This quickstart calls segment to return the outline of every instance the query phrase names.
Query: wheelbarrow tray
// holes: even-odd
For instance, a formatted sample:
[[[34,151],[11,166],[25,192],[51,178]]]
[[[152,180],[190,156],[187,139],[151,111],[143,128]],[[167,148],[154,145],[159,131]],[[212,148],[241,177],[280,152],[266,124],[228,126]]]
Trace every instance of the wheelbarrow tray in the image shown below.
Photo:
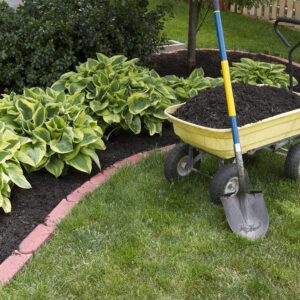
[[[243,153],[245,153],[268,146],[295,136],[300,135],[300,109],[281,114],[253,123],[239,127],[239,131],[242,149]],[[233,145],[231,129],[218,129],[197,125],[180,119],[173,116],[173,114],[178,108],[185,104],[179,104],[170,107],[165,110],[165,113],[168,118],[173,124],[175,134],[184,142],[223,159],[229,159],[235,157]]]

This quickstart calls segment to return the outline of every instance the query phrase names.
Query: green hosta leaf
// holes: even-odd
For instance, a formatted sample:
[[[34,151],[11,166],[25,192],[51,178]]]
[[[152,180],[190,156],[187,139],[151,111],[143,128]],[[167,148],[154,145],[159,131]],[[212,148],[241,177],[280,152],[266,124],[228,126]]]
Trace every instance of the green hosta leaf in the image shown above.
[[[45,108],[42,106],[40,106],[34,113],[32,118],[34,123],[35,127],[39,127],[40,126],[44,123],[45,119]]]
[[[131,129],[134,134],[140,134],[141,130],[141,120],[139,116],[135,116],[130,123],[131,124],[128,124],[130,129]]]
[[[91,72],[96,70],[99,64],[99,61],[98,61],[94,59],[88,59],[87,62],[86,66],[88,71]]]
[[[30,143],[25,144],[21,146],[20,151],[17,152],[16,157],[20,162],[27,164],[33,167],[37,167],[44,157],[45,157],[46,153],[46,144],[44,143],[38,142],[34,144]]]
[[[128,99],[129,111],[134,115],[138,114],[147,109],[151,104],[146,94],[142,93],[133,93]]]
[[[96,154],[98,153],[94,152],[96,151],[89,148],[82,148],[81,150],[81,154],[82,153],[91,157],[92,159],[98,167],[100,170],[101,168],[101,167],[98,155]]]
[[[198,95],[198,91],[195,89],[191,89],[189,92],[189,96],[192,98]]]
[[[18,165],[14,163],[7,163],[6,166],[6,170],[8,175],[13,183],[14,183],[18,186],[24,189],[28,189],[32,187],[31,186],[29,182],[26,179],[23,174],[22,168]]]
[[[49,119],[53,118],[53,117],[58,115],[61,107],[61,104],[57,103],[47,103],[45,107],[47,118]]]
[[[204,76],[204,72],[202,68],[196,68],[196,70],[195,68],[189,76],[188,79],[192,81],[198,79],[202,79]]]
[[[26,120],[31,120],[33,116],[35,109],[35,105],[31,102],[27,100],[24,98],[19,98],[16,102],[16,107],[21,114],[25,121]]]
[[[58,81],[54,83],[51,87],[53,90],[60,92],[64,91],[66,88],[65,83],[66,85],[66,81],[64,80],[58,80]]]
[[[99,137],[98,136],[95,132],[94,130],[86,128],[85,128],[81,130],[83,131],[81,132],[85,135],[84,136],[81,142],[82,147],[83,146],[88,145],[95,142]]]
[[[102,112],[103,120],[108,124],[119,123],[121,120],[121,116],[119,114],[115,114],[106,109],[106,110]]]
[[[151,136],[157,133],[160,134],[161,134],[162,130],[162,122],[150,117],[146,117],[145,116],[144,121],[146,127],[149,131],[149,133]]]
[[[86,120],[86,113],[84,111],[80,111],[74,119],[74,124],[77,126],[83,125]]]
[[[92,168],[92,161],[91,157],[85,154],[81,153],[79,153],[76,157],[71,160],[65,162],[69,165],[80,171],[87,173],[90,173]]]
[[[62,80],[66,80],[75,75],[77,75],[77,73],[72,71],[70,72],[68,72],[64,74],[59,78]]]
[[[21,146],[23,145],[31,142],[31,139],[27,137],[18,136],[18,139],[20,143],[20,147]]]
[[[97,57],[98,61],[104,63],[105,65],[109,63],[109,58],[103,54],[101,53],[97,53]]]
[[[112,57],[111,56],[110,61],[111,65],[113,65],[114,66],[123,64],[127,59],[125,56],[121,55],[116,55]]]
[[[52,140],[50,143],[50,149],[57,153],[68,153],[72,151],[73,151],[73,144],[72,140],[68,134],[64,133],[63,133],[60,140]]]
[[[13,155],[14,154],[10,151],[0,151],[0,164],[4,163],[6,161],[12,157]]]
[[[102,139],[100,138],[98,138],[96,142],[92,145],[94,149],[103,150],[107,149],[106,148],[106,147]]]
[[[64,162],[55,155],[52,155],[50,159],[46,166],[45,165],[46,170],[57,178],[62,174],[64,167]]]
[[[80,92],[85,89],[88,83],[88,81],[86,80],[80,80],[82,81],[72,83],[69,88],[69,90],[71,94],[76,94],[74,93]]]
[[[83,139],[84,135],[81,129],[80,128],[77,128],[73,129],[74,138],[74,142],[77,143],[81,142]]]
[[[168,119],[167,118],[164,112],[165,109],[163,108],[159,108],[155,110],[154,110],[152,114],[154,117],[162,120]]]
[[[72,159],[76,157],[80,151],[82,147],[83,146],[79,143],[80,144],[75,145],[74,150],[70,152],[65,154],[60,154],[59,156],[62,160],[67,161]]]
[[[47,122],[46,121],[46,126],[50,131],[54,131],[56,130],[61,131],[67,127],[67,124],[63,117],[55,116]]]
[[[97,100],[94,100],[90,102],[90,106],[93,112],[96,113],[103,110],[107,107],[108,107],[109,103],[109,101],[105,101],[101,103],[101,102]]]
[[[46,129],[42,127],[41,127],[34,129],[32,132],[33,136],[37,138],[40,141],[48,144],[50,142],[51,138],[49,130]]]
[[[12,208],[11,206],[11,202],[10,201],[7,197],[3,197],[2,200],[2,209],[3,209],[5,213],[10,213]]]

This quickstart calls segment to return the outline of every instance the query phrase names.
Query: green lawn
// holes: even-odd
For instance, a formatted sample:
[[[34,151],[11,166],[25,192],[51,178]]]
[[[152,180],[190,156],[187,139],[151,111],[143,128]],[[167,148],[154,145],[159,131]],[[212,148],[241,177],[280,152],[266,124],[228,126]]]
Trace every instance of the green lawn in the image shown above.
[[[260,53],[265,53],[285,57],[287,57],[287,49],[275,33],[272,24],[266,21],[259,20],[233,13],[227,12],[222,12],[223,25],[226,43],[228,49],[235,49],[250,51]],[[182,1],[175,5],[175,18],[170,19],[166,22],[164,31],[168,38],[185,42],[187,41],[188,19],[188,6],[186,2]],[[211,12],[198,35],[197,47],[211,47],[216,48],[218,47],[212,12]],[[300,40],[300,31],[284,28],[282,28],[282,31],[289,41],[294,44]],[[296,49],[295,56],[295,60],[300,62],[300,51]],[[152,4],[160,2],[162,0],[151,0]]]
[[[262,189],[269,211],[271,223],[269,233],[265,239],[252,242],[235,235],[229,230],[222,207],[211,205],[208,192],[208,180],[197,175],[184,178],[171,186],[163,176],[163,164],[164,154],[157,153],[139,164],[124,168],[108,182],[86,198],[60,225],[54,237],[47,246],[43,247],[29,265],[9,284],[0,291],[0,299],[64,299],[273,299],[300,299],[300,185],[283,177],[283,158],[269,153],[260,154],[248,167],[253,187]],[[213,168],[213,162],[209,160],[205,163],[208,170]]]

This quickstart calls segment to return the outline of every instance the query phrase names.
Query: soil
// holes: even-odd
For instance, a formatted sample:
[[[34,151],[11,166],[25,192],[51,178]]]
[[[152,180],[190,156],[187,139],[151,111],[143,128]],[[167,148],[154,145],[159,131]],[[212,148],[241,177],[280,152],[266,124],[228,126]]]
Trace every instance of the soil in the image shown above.
[[[187,60],[187,50],[182,50],[172,53],[162,53],[154,55],[151,62],[151,66],[162,76],[176,74],[174,75],[186,77],[190,74],[190,72],[186,64]],[[212,77],[218,77],[222,76],[221,74],[220,59],[219,51],[209,50],[197,50],[196,55],[196,67],[202,67],[205,73],[205,76]],[[288,64],[283,62],[278,59],[274,59],[263,54],[258,54],[234,52],[228,52],[228,58],[230,66],[234,62],[240,62],[241,57],[249,58],[258,61],[271,62],[275,62],[283,64],[287,67],[287,72],[289,72]],[[300,68],[294,67],[293,74],[298,81],[299,82],[298,86],[294,87],[294,91],[300,92]]]
[[[300,108],[300,96],[289,92],[285,89],[280,89],[275,87],[263,86],[257,86],[242,84],[233,84],[233,91],[237,114],[238,125],[241,126],[252,123],[283,113]],[[229,128],[230,126],[227,115],[226,97],[224,87],[220,86],[214,89],[206,90],[193,98],[184,105],[179,108],[173,115],[181,119],[195,124],[213,128]]]
[[[13,209],[11,214],[5,214],[0,211],[0,262],[4,260],[13,251],[18,248],[19,244],[32,230],[37,225],[42,222],[52,209],[67,195],[99,171],[94,166],[93,173],[89,175],[71,170],[67,176],[63,178],[57,179],[47,173],[42,171],[30,174],[28,177],[33,189],[27,190],[20,189],[16,187],[13,188],[11,198]],[[103,169],[117,161],[140,151],[144,151],[178,142],[178,138],[174,135],[172,127],[166,123],[162,136],[149,137],[146,133],[138,136],[123,133],[119,135],[113,135],[107,143],[107,150],[99,154]],[[180,51],[176,53],[154,55],[152,59],[152,64],[160,75],[173,74],[180,76],[186,76],[189,74],[186,64],[187,51]],[[207,76],[214,77],[220,77],[220,63],[218,51],[202,51],[197,53],[197,66],[202,66]],[[262,55],[249,55],[238,53],[229,53],[229,58],[230,62],[239,61],[241,57],[247,57],[263,61],[274,61]],[[300,69],[295,69],[295,76],[300,82]]]

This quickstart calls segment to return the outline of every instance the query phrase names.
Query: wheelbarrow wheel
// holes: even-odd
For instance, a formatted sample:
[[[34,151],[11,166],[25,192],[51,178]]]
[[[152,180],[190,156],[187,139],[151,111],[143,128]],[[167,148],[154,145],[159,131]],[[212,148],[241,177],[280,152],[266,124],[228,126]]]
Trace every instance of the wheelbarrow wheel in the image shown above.
[[[191,173],[192,169],[192,167],[188,166],[189,152],[189,144],[179,143],[169,152],[165,160],[164,165],[164,174],[167,180],[171,182],[172,182],[181,177],[183,177],[187,176]],[[195,156],[196,152],[192,154]]]
[[[286,177],[295,180],[299,180],[300,178],[300,143],[293,145],[289,148],[289,149],[285,162],[285,173]]]
[[[237,165],[233,163],[231,163],[222,166],[213,177],[210,184],[210,191],[211,201],[215,204],[219,205],[221,202],[220,198],[226,194],[235,194],[238,192],[239,188],[238,172]],[[249,178],[246,168],[245,172],[246,190],[249,183]]]

